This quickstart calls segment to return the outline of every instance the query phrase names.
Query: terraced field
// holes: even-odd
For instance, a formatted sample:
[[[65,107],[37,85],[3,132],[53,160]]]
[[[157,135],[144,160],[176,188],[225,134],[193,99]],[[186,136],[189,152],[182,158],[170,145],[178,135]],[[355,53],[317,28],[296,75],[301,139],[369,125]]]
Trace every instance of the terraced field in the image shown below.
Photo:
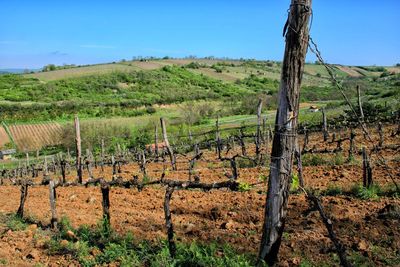
[[[42,123],[40,124],[11,125],[10,124],[9,128],[14,140],[17,147],[20,151],[32,151],[40,149],[45,146],[51,145],[55,145],[59,143],[59,137],[61,130],[60,124],[56,123]]]

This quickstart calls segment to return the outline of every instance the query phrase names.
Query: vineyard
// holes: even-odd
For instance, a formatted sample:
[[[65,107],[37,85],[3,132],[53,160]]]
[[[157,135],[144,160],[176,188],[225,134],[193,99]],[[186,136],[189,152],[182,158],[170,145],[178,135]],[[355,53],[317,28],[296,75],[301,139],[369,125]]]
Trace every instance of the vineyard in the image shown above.
[[[100,219],[109,227],[121,234],[132,233],[137,240],[146,240],[155,243],[167,238],[170,255],[174,257],[177,252],[175,242],[184,243],[197,242],[206,243],[214,239],[219,245],[228,244],[239,252],[255,254],[259,248],[263,220],[266,186],[269,173],[269,158],[273,133],[268,126],[256,128],[223,129],[187,137],[188,142],[174,147],[169,145],[167,133],[163,131],[162,140],[157,135],[154,145],[145,150],[135,149],[129,151],[120,149],[113,155],[97,154],[87,151],[80,161],[68,154],[47,157],[45,161],[23,162],[17,169],[2,171],[0,193],[5,197],[1,199],[2,213],[16,212],[25,218],[34,218],[37,224],[55,229],[62,226],[62,218],[69,218],[74,230],[86,224],[94,228]],[[336,234],[350,251],[349,256],[353,263],[365,264],[371,259],[375,265],[399,264],[398,250],[400,239],[398,228],[398,193],[391,177],[399,177],[400,160],[398,154],[400,147],[398,125],[386,124],[378,128],[371,126],[368,130],[372,137],[373,144],[365,140],[362,130],[343,128],[326,131],[304,129],[298,137],[301,157],[294,172],[289,203],[287,227],[285,231],[281,256],[285,264],[294,265],[307,262],[317,265],[336,261],[325,227],[317,212],[310,206],[303,190],[313,190],[322,198],[321,203],[332,220]],[[35,240],[28,236],[24,240],[32,245],[21,251],[21,258],[8,259],[10,263],[19,264],[25,255],[29,255],[33,247],[38,255],[31,261],[45,263],[49,258],[42,240]],[[76,259],[82,264],[84,260],[94,263],[100,259],[94,254]],[[19,245],[11,243],[15,235],[8,233],[7,246],[9,253]],[[363,147],[369,156],[367,165],[372,167],[370,180],[366,180],[366,161]],[[76,243],[76,236],[62,236],[65,246]],[[49,254],[64,263],[69,255]],[[375,156],[375,149],[385,158],[385,164],[380,163]],[[214,135],[214,139],[202,139]]]
[[[52,21],[41,29],[32,18],[27,39],[21,37],[27,21],[12,24],[0,46],[10,49],[12,64],[28,65],[46,61],[53,62],[36,71],[7,68],[0,72],[0,266],[91,266],[189,267],[344,266],[400,266],[400,63],[391,61],[397,57],[390,48],[394,22],[389,4],[373,8],[372,3],[337,5],[320,12],[324,4],[319,3],[314,11],[311,0],[291,0],[288,9],[263,3],[225,5],[157,3],[156,7],[134,3],[90,5],[58,5],[54,10],[45,5],[38,8],[43,21]],[[274,44],[277,34],[284,45],[283,61],[189,55],[183,58],[172,58],[161,53],[181,55],[185,51],[276,57],[275,52],[281,50]],[[272,30],[261,39],[254,38],[272,27],[260,28],[272,14],[271,25],[277,25],[275,19],[282,18],[283,32]],[[107,57],[113,62],[90,65],[65,64],[57,66],[54,62],[103,62]],[[117,55],[128,55],[132,52],[146,54],[152,51],[159,56],[133,56],[114,61]],[[27,43],[41,46],[30,48],[36,55],[20,55]],[[345,62],[361,64],[377,60],[371,65],[340,65]],[[19,7],[12,9],[7,2],[4,9],[22,12]],[[339,32],[324,30],[327,26],[344,30]],[[381,10],[388,13],[371,22]],[[51,40],[42,41],[40,36],[52,36]],[[356,28],[361,20],[367,27]],[[322,56],[322,46],[328,54],[326,58]],[[268,50],[259,48],[268,42]],[[342,17],[328,17],[338,12]],[[19,20],[27,16],[17,13]],[[341,64],[329,64],[327,59]]]
[[[56,145],[60,142],[59,138],[61,131],[61,126],[57,123],[37,123],[39,124],[11,125],[6,126],[9,131],[13,141],[17,149],[21,151],[34,151],[39,150],[46,146]],[[12,143],[4,127],[0,127],[0,148],[6,144]]]

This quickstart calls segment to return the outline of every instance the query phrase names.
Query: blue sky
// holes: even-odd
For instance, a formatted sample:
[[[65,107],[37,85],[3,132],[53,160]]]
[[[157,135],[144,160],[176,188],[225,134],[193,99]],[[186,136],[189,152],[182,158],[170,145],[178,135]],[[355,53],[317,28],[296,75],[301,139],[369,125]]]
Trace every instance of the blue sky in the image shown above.
[[[0,0],[0,68],[38,68],[50,63],[57,64],[88,64],[130,59],[134,56],[162,56],[183,57],[187,55],[267,59],[282,60],[284,45],[282,29],[286,19],[289,0],[260,1],[252,0],[223,0],[181,1],[175,0],[115,1],[74,1],[40,1]],[[314,19],[311,34],[314,40],[318,43],[324,57],[330,63],[337,63],[351,65],[392,65],[400,62],[400,0],[353,0],[349,1],[341,0],[331,1],[313,0]],[[314,57],[309,56],[307,61],[315,61]]]

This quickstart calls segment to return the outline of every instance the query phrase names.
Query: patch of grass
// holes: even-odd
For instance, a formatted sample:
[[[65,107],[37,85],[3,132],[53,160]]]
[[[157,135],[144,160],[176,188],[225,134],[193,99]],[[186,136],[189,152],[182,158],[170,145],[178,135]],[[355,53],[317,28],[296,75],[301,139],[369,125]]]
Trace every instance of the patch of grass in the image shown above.
[[[257,166],[257,163],[254,161],[250,159],[244,158],[238,158],[237,161],[237,166],[240,168],[252,168]]]
[[[367,267],[371,266],[371,267],[376,265],[367,257],[360,254],[356,252],[352,252],[348,257],[348,259],[353,265],[354,266]]]
[[[377,185],[373,185],[368,188],[366,188],[359,184],[355,185],[354,185],[351,190],[351,193],[358,198],[365,200],[376,200],[380,197],[378,196],[381,192],[381,188]]]
[[[321,194],[328,196],[334,196],[341,195],[343,194],[343,190],[340,187],[336,186],[329,185],[327,190]]]
[[[245,182],[240,182],[238,188],[239,191],[242,192],[250,191],[251,187],[251,185]]]
[[[297,191],[299,188],[299,178],[297,174],[292,174],[292,179],[290,191]]]
[[[228,246],[223,246],[213,243],[209,244],[191,243],[192,244],[177,243],[177,250],[176,257],[172,259],[169,253],[167,241],[162,241],[155,243],[151,243],[146,241],[136,242],[132,234],[120,235],[109,229],[102,227],[104,221],[100,221],[96,227],[81,226],[77,229],[73,229],[67,219],[63,219],[60,223],[61,229],[59,233],[54,235],[47,245],[48,253],[53,255],[58,254],[68,254],[77,260],[83,266],[103,266],[111,263],[115,263],[119,266],[254,266],[256,257],[245,254],[239,254],[234,250]],[[60,240],[67,238],[66,233],[68,230],[73,232],[76,236],[76,240],[72,240],[66,244]]]
[[[372,245],[371,250],[372,255],[378,259],[386,266],[399,266],[400,264],[400,254],[395,252],[393,253],[382,247],[378,246],[373,246]]]
[[[302,157],[302,162],[303,166],[315,166],[326,165],[327,162],[321,155],[317,154],[307,154]]]
[[[9,216],[6,219],[6,224],[7,228],[13,230],[11,231],[16,231],[25,230],[27,227],[28,226],[26,222],[23,218],[18,217],[18,216],[14,214]]]

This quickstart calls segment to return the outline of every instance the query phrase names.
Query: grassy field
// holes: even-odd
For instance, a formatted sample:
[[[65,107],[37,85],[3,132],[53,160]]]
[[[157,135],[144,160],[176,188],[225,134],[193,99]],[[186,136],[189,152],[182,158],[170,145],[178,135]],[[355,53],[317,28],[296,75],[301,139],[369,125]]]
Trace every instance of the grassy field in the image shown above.
[[[220,117],[221,127],[234,127],[255,122],[255,107],[259,98],[265,99],[264,113],[269,123],[273,123],[279,84],[281,63],[272,61],[193,59],[156,59],[152,60],[138,60],[78,67],[68,66],[56,70],[22,75],[0,75],[0,120],[12,125],[28,125],[46,122],[57,122],[63,125],[69,125],[76,113],[80,118],[85,128],[94,128],[98,125],[109,125],[119,131],[123,128],[133,132],[158,124],[159,117],[165,117],[173,132],[182,130],[181,125],[190,126],[193,131],[202,131],[214,127],[216,116]],[[334,73],[344,89],[347,96],[356,105],[356,85],[361,87],[363,103],[368,103],[368,109],[391,114],[399,109],[400,89],[400,67],[385,67],[341,66],[333,66]],[[343,98],[331,81],[323,65],[306,64],[301,93],[302,108],[299,119],[314,124],[320,123],[320,113],[311,113],[307,111],[310,103],[325,106],[330,117],[337,118],[345,114]],[[31,140],[29,145],[24,145],[32,149],[39,146]],[[6,136],[1,143],[10,143]]]

